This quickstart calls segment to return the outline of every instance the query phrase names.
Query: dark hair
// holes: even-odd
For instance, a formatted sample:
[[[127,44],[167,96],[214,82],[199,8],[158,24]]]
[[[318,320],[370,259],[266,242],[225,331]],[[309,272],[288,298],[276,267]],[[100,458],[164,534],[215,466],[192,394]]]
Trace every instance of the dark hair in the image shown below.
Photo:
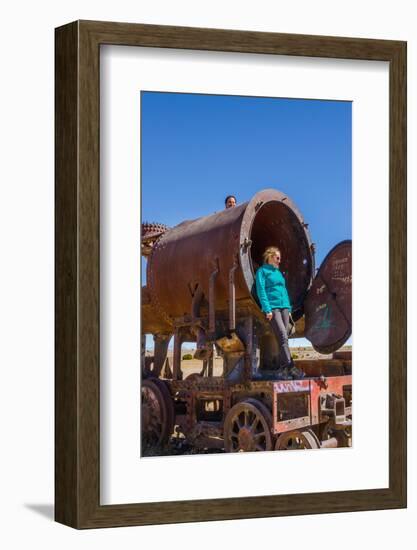
[[[225,199],[224,204],[225,202],[225,206],[226,205],[229,198],[234,198],[236,203],[237,201],[237,200],[235,196],[233,195],[228,195]]]

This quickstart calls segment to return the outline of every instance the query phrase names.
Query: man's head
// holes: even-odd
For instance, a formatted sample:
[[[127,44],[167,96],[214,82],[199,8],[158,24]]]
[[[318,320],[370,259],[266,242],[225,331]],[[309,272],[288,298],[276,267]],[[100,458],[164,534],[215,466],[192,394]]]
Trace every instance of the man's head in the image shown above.
[[[232,195],[230,195],[225,198],[225,208],[227,209],[235,207],[237,202],[236,199],[236,197]]]

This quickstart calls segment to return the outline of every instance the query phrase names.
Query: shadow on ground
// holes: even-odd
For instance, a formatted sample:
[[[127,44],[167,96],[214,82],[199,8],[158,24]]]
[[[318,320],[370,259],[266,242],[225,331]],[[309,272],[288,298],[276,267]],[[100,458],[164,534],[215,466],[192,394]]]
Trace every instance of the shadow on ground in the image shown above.
[[[30,510],[40,515],[45,517],[51,521],[54,521],[54,505],[52,504],[25,504],[25,507]]]

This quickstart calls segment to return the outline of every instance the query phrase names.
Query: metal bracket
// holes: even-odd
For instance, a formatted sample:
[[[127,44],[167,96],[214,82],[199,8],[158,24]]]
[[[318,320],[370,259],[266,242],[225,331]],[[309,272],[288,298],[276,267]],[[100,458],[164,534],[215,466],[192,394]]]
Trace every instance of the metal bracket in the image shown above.
[[[210,274],[209,281],[209,332],[214,334],[215,330],[215,281],[218,274],[220,270],[219,265],[219,261],[217,257],[215,260],[215,267],[214,271]]]
[[[235,257],[234,263],[232,267],[229,271],[229,330],[234,331],[236,327],[236,306],[235,285],[234,276],[237,269],[239,265],[237,257]]]
[[[242,244],[241,242],[241,247],[246,254],[248,250],[252,245],[252,240],[251,240],[246,237],[245,238]]]

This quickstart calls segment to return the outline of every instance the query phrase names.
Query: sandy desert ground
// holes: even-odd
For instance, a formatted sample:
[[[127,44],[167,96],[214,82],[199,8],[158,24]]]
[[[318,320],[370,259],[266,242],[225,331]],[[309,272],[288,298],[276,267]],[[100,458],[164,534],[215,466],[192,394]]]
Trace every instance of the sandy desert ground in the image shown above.
[[[332,357],[332,355],[324,355],[317,352],[311,347],[307,346],[302,346],[300,347],[294,347],[290,348],[292,356],[294,360],[313,359],[327,359]],[[181,367],[185,376],[196,373],[200,373],[203,367],[203,362],[195,359],[189,359],[187,360],[182,360]],[[214,376],[221,376],[223,368],[223,361],[222,357],[215,357],[214,364]],[[182,357],[188,354],[194,355],[195,348],[182,348]],[[168,351],[168,358],[169,364],[172,368],[173,360],[173,355],[172,351]],[[351,351],[353,346],[347,345],[342,347],[339,351]],[[153,355],[153,350],[147,350],[146,355]]]

